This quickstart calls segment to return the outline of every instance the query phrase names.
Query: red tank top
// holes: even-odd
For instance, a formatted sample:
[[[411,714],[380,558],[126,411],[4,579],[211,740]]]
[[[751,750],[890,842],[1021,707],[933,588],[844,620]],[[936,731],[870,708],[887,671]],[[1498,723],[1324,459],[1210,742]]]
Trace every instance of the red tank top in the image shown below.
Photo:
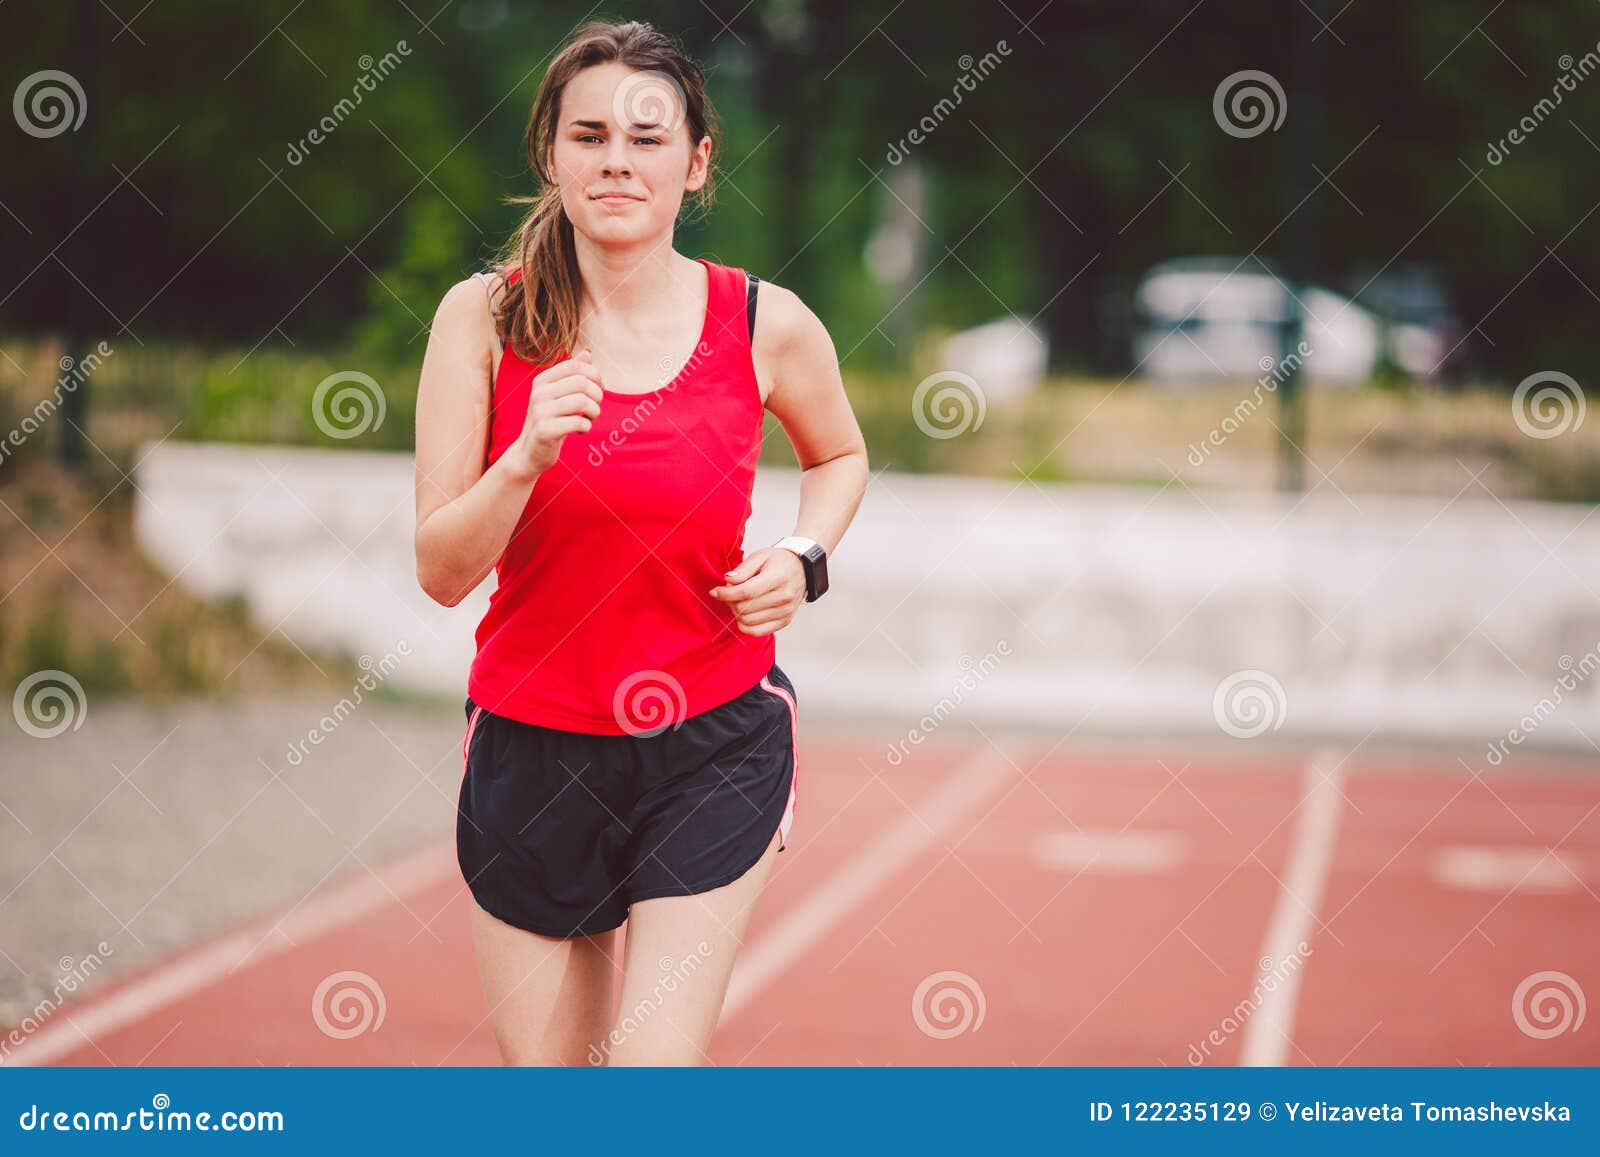
[[[775,662],[775,636],[745,636],[729,606],[708,594],[740,560],[765,413],[753,367],[746,317],[746,280],[743,270],[700,260],[708,276],[708,300],[700,340],[681,372],[663,386],[645,393],[606,392],[593,426],[566,436],[556,463],[538,478],[496,569],[498,583],[476,632],[477,651],[468,680],[468,696],[487,711],[530,724],[594,734],[653,734],[735,698],[757,684]],[[523,428],[532,379],[550,364],[532,365],[506,346],[498,369],[490,417],[489,460],[494,461],[513,443]]]

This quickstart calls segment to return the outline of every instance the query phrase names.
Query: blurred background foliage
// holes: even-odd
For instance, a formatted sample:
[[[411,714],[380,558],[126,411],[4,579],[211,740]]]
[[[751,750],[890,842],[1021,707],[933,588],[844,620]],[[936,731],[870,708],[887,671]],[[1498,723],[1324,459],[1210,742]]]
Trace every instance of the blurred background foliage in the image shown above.
[[[433,15],[387,0],[352,0],[312,9],[163,0],[122,22],[109,7],[76,1],[0,6],[9,88],[38,68],[83,65],[93,153],[79,140],[8,133],[2,254],[15,286],[2,315],[11,330],[59,326],[69,317],[97,330],[201,342],[331,344],[361,331],[382,348],[416,344],[442,290],[485,258],[518,219],[501,198],[533,189],[521,148],[526,116],[549,53],[584,15],[647,19],[675,35],[705,66],[726,130],[721,204],[708,220],[688,226],[680,243],[786,282],[814,302],[844,352],[893,357],[871,328],[893,303],[868,274],[862,251],[891,196],[871,175],[888,172],[887,150],[951,91],[967,59],[1007,41],[1011,53],[914,152],[930,171],[925,220],[933,253],[955,250],[918,294],[928,324],[971,325],[1006,308],[1027,317],[1044,307],[1060,368],[1115,368],[1108,290],[1167,257],[1248,250],[1287,214],[1297,134],[1315,133],[1309,157],[1338,187],[1320,191],[1324,280],[1340,284],[1399,255],[1440,269],[1469,321],[1495,309],[1480,363],[1512,375],[1533,364],[1586,358],[1600,248],[1566,236],[1594,205],[1600,149],[1600,85],[1581,85],[1505,164],[1488,167],[1484,152],[1553,88],[1562,56],[1581,56],[1600,40],[1600,13],[1582,0],[1518,5],[1485,36],[1471,32],[1488,7],[1446,0],[1350,5],[1318,39],[1328,58],[1318,123],[1299,120],[1296,64],[1319,25],[1298,4],[1174,0],[1056,0],[1038,12],[984,0],[929,8],[823,0],[640,2],[614,12],[577,4],[458,0]],[[1222,76],[1249,67],[1280,75],[1290,104],[1284,130],[1241,141],[1216,129],[1211,95]],[[378,60],[404,40],[410,52],[299,165],[285,157]],[[1123,227],[1179,170],[1193,197],[1176,188]],[[1295,240],[1293,218],[1261,248],[1269,256]],[[1093,252],[1102,257],[1058,295]],[[1560,256],[1530,269],[1547,244]]]
[[[1433,271],[1468,329],[1447,384],[1498,390],[1550,366],[1589,381],[1600,249],[1592,243],[1600,144],[1600,81],[1581,82],[1529,139],[1492,166],[1485,153],[1551,92],[1565,57],[1581,57],[1600,43],[1600,8],[1581,0],[1506,8],[1442,0],[1344,6],[1264,0],[1064,0],[1019,6],[998,0],[932,6],[836,0],[648,0],[617,9],[562,3],[461,0],[428,10],[386,0],[235,5],[168,0],[139,9],[74,0],[0,5],[0,39],[10,89],[45,67],[82,77],[89,115],[73,135],[38,139],[8,127],[0,193],[1,335],[16,343],[0,373],[21,381],[31,341],[108,339],[118,354],[95,378],[94,422],[161,436],[322,442],[306,399],[326,374],[357,364],[383,383],[390,412],[361,446],[408,448],[416,371],[441,293],[483,263],[520,218],[504,198],[534,191],[522,149],[526,117],[549,55],[584,17],[651,20],[704,63],[725,128],[717,209],[680,227],[678,248],[744,267],[797,290],[830,327],[878,464],[1088,477],[1054,438],[960,446],[929,441],[907,420],[906,399],[934,336],[1010,314],[1033,320],[1049,335],[1053,388],[1012,407],[1018,429],[1090,408],[1065,387],[1119,379],[1132,369],[1130,301],[1139,277],[1155,263],[1188,255],[1253,253],[1312,267],[1318,282],[1350,292],[1395,262]],[[1271,71],[1288,93],[1284,128],[1246,140],[1219,131],[1211,103],[1220,78],[1245,68]],[[912,196],[920,271],[914,294],[874,274],[871,245]],[[1005,57],[920,144],[904,142],[969,67],[1005,41]],[[1587,468],[1541,462],[1527,486],[1556,498],[1588,495]],[[320,144],[307,136],[391,52],[393,67]],[[1511,432],[1487,453],[1512,467],[1528,451]],[[917,161],[917,188],[890,158],[897,143]],[[1443,423],[1435,447],[1468,437],[1465,419]]]

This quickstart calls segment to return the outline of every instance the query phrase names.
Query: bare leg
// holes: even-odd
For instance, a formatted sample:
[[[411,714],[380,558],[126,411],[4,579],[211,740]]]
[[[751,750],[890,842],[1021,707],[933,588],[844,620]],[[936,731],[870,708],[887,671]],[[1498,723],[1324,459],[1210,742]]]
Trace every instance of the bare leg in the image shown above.
[[[665,897],[637,902],[631,906],[624,951],[624,975],[617,1024],[607,1040],[610,1065],[704,1065],[737,955],[755,905],[770,875],[777,855],[778,839],[776,835],[759,862],[733,883],[698,895]]]
[[[471,907],[473,938],[486,1002],[503,1061],[509,1065],[585,1065],[601,1063],[599,1047],[609,1027],[615,966],[616,930],[574,939],[547,938],[501,922],[474,903]]]

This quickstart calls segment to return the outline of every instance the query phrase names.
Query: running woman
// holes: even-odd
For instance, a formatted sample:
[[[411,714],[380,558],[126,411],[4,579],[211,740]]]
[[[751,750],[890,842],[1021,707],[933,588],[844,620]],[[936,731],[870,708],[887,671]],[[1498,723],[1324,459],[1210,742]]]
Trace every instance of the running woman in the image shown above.
[[[443,297],[430,336],[417,399],[416,550],[419,583],[434,600],[453,607],[493,570],[497,576],[468,680],[457,842],[484,993],[501,1054],[508,1064],[702,1064],[752,909],[789,835],[796,804],[797,691],[776,662],[774,634],[827,588],[827,561],[853,518],[868,480],[867,453],[826,328],[792,292],[733,267],[678,254],[672,239],[686,196],[708,207],[719,134],[701,70],[666,37],[642,22],[583,26],[554,58],[538,91],[527,129],[528,162],[543,186],[494,271],[464,279]],[[742,545],[767,409],[781,422],[803,471],[795,533],[746,555]],[[627,921],[620,1005],[613,1009],[616,930]]]

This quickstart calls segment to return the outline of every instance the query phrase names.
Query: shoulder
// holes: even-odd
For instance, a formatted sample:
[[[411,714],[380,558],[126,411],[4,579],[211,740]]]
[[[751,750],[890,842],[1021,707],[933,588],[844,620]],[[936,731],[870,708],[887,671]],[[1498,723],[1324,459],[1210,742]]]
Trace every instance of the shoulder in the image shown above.
[[[773,282],[762,280],[759,286],[753,349],[756,355],[766,360],[781,360],[809,347],[831,347],[831,340],[824,325],[812,310],[792,290]]]
[[[497,340],[494,321],[489,304],[488,288],[481,277],[469,276],[452,285],[442,296],[429,329],[428,347],[433,356],[452,360],[463,359],[470,364],[482,365],[486,374],[496,368]]]
[[[771,383],[765,395],[765,405],[780,416],[803,412],[840,381],[836,351],[828,331],[816,314],[790,289],[764,281],[760,284],[754,337],[750,350],[758,379]]]
[[[479,334],[492,337],[493,321],[489,304],[491,288],[497,292],[502,280],[496,276],[494,286],[487,285],[482,277],[471,275],[455,283],[444,293],[436,310],[434,328],[444,327],[447,332],[470,337]]]
[[[436,312],[439,317],[462,317],[475,312],[486,312],[490,288],[482,277],[474,274],[457,281],[443,294]],[[495,278],[497,286],[500,279]]]

